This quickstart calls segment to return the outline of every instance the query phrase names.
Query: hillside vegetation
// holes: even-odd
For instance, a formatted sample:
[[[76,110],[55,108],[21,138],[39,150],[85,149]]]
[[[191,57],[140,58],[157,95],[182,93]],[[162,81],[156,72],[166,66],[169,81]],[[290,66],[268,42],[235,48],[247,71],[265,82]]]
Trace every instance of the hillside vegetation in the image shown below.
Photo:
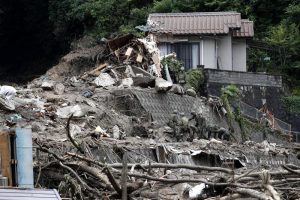
[[[294,94],[299,96],[300,84],[300,80],[296,78],[300,73],[300,62],[298,54],[300,47],[300,36],[299,32],[300,20],[300,5],[299,0],[230,0],[133,0],[50,0],[49,5],[49,16],[54,28],[55,35],[63,35],[66,37],[80,37],[80,35],[91,35],[98,38],[107,37],[129,32],[138,34],[135,26],[145,24],[149,13],[154,12],[197,12],[220,11],[237,11],[241,13],[243,18],[247,18],[255,22],[255,39],[265,42],[275,47],[275,51],[250,50],[249,59],[249,67],[255,65],[258,70],[276,73],[281,73],[285,74]],[[74,33],[78,35],[71,35]]]

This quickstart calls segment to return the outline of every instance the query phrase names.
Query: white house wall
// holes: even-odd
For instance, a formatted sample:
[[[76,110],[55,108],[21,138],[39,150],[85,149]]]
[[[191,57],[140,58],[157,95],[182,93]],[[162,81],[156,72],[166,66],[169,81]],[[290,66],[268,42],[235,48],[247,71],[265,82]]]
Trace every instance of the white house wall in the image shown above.
[[[217,53],[219,66],[221,70],[228,70],[232,71],[232,39],[231,35],[228,35],[226,36],[219,37],[218,41],[217,39]]]
[[[216,61],[215,48],[215,41],[216,40],[212,39],[205,38],[203,41],[203,60],[202,64],[204,65],[204,68],[217,69]]]
[[[233,39],[232,48],[233,70],[234,71],[239,71],[246,72],[246,40],[244,39]]]
[[[197,52],[193,50],[193,57],[199,54],[200,64],[204,65],[205,68],[216,69],[218,68],[217,63],[217,59],[219,63],[219,69],[222,70],[237,71],[241,71],[246,72],[246,39],[232,39],[232,35],[220,36],[215,38],[203,37],[202,39],[198,36],[180,36],[160,35],[158,37],[159,47],[161,51],[161,56],[166,55],[168,51],[167,46],[162,44],[165,42],[169,43],[184,42],[188,42],[199,43],[200,48]],[[193,68],[197,65],[193,63]],[[203,40],[203,45],[201,44]]]

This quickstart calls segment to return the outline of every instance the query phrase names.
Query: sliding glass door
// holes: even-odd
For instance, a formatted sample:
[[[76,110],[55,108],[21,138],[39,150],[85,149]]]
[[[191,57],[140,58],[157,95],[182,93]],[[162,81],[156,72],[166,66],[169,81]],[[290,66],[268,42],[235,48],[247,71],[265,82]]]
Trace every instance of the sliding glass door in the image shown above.
[[[158,46],[161,52],[161,56],[163,56],[171,53],[174,52],[176,53],[178,60],[180,60],[183,64],[186,70],[187,70],[198,67],[196,66],[199,65],[200,61],[200,50],[199,43],[192,43],[184,42],[181,42],[177,43],[160,43]]]

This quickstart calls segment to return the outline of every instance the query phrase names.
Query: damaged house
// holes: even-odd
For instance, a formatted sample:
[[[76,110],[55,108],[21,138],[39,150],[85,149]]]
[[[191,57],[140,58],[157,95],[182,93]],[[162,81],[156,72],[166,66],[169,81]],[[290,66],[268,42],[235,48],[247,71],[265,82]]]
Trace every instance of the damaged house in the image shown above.
[[[159,48],[161,52],[161,56],[174,52],[177,54],[178,59],[184,63],[186,70],[194,68],[200,65],[204,66],[204,68],[225,70],[246,72],[246,62],[247,54],[246,50],[247,46],[247,40],[252,39],[254,35],[253,22],[245,19],[241,19],[241,14],[236,12],[195,12],[193,13],[158,13],[150,14],[148,20],[148,24],[151,28],[151,32],[155,35],[159,44]]]
[[[282,77],[264,73],[253,73],[247,71],[247,49],[252,47],[250,42],[254,36],[254,22],[246,19],[242,19],[240,13],[234,12],[195,12],[191,13],[154,13],[149,15],[147,23],[151,34],[155,36],[161,56],[175,52],[179,60],[182,61],[186,71],[199,67],[204,68],[205,82],[205,91],[206,95],[220,96],[222,87],[233,84],[239,87],[242,93],[242,101],[245,102],[241,106],[242,112],[248,117],[258,120],[261,114],[259,109],[267,105],[271,113],[269,117],[273,122],[274,127],[288,133],[292,130],[291,125],[278,119],[274,119],[275,116],[283,120],[287,118],[283,113],[284,108],[280,100],[283,93],[282,82]]]

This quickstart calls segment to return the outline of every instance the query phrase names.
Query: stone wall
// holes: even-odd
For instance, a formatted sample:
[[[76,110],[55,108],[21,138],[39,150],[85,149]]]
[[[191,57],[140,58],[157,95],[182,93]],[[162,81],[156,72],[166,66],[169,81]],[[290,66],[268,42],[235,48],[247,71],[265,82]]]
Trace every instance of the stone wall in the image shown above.
[[[287,113],[285,108],[281,99],[283,95],[282,82],[282,77],[265,74],[253,73],[230,71],[223,71],[211,69],[204,69],[204,72],[206,79],[205,95],[210,95],[221,96],[221,88],[227,85],[234,84],[241,90],[242,94],[242,101],[256,108],[261,108],[264,102],[266,102],[269,109],[275,116],[277,118],[292,125],[292,131],[300,131],[299,117],[292,115]]]
[[[282,86],[282,77],[280,76],[276,76],[265,74],[254,73],[244,72],[228,71],[209,69],[205,69],[204,72],[206,76],[208,85],[210,83],[235,84],[236,85],[252,86],[269,87],[274,87],[281,88]]]

